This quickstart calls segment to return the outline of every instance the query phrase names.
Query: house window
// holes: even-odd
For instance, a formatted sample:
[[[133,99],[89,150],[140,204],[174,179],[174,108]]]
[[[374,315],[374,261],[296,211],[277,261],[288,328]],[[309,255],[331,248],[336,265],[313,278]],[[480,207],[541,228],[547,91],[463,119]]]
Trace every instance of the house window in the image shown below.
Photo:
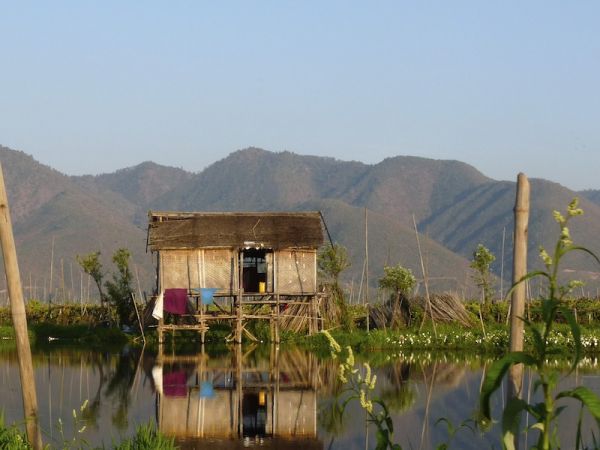
[[[247,249],[243,251],[243,286],[244,292],[255,293],[272,292],[272,281],[269,279],[272,275],[272,270],[270,270],[269,265],[273,260],[272,255],[272,250],[260,249]]]

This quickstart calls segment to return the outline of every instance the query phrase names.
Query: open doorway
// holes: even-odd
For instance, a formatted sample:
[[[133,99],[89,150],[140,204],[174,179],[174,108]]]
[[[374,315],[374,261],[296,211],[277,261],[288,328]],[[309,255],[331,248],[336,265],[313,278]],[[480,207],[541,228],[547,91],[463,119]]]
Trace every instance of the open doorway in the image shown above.
[[[272,268],[273,254],[272,250],[264,249],[245,249],[243,252],[243,286],[244,292],[255,293],[259,293],[272,292]]]

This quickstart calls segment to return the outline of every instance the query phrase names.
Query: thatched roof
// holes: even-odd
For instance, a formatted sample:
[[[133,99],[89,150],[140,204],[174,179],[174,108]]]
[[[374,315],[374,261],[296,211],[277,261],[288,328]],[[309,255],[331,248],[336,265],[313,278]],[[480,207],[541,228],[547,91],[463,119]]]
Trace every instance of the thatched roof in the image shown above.
[[[295,248],[316,249],[323,243],[323,234],[321,216],[319,212],[151,212],[149,214],[148,246],[151,250],[220,247],[262,247],[276,249]]]

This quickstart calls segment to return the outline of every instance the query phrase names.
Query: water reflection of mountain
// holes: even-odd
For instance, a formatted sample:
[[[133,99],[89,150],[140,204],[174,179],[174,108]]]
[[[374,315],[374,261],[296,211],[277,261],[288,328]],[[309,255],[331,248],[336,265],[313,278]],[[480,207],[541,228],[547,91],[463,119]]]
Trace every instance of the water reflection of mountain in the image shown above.
[[[159,429],[166,435],[177,438],[177,442],[184,447],[211,442],[211,448],[259,445],[275,448],[323,448],[317,437],[317,391],[318,369],[315,356],[298,350],[280,352],[274,346],[266,358],[253,351],[234,346],[226,356],[210,357],[205,353],[194,355],[171,355],[159,354],[152,369],[152,377],[157,393],[156,412]]]

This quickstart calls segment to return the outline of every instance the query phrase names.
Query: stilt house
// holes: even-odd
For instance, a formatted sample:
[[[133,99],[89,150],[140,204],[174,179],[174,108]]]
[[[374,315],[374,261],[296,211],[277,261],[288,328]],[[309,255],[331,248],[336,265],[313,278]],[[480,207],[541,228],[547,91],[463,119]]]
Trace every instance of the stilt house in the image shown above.
[[[213,320],[230,321],[233,331],[232,338],[240,343],[243,334],[255,339],[245,327],[248,320],[263,319],[270,321],[272,340],[279,341],[279,329],[307,330],[310,334],[318,329],[317,280],[317,251],[323,242],[322,215],[318,212],[151,212],[149,214],[148,248],[156,254],[158,293],[178,292],[188,300],[188,310],[178,312],[194,319],[192,323],[167,323],[166,316],[159,320],[159,342],[165,330],[190,329],[198,330],[204,341],[204,334]]]

